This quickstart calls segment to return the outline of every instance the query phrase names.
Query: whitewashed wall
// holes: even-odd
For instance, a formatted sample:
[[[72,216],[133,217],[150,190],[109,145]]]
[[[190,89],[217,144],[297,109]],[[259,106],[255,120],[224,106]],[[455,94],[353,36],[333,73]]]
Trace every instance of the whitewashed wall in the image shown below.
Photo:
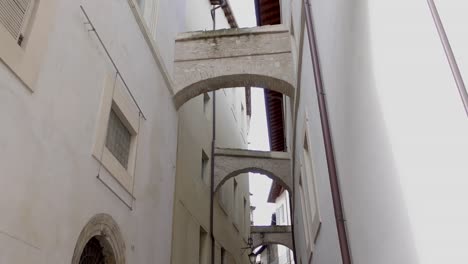
[[[0,211],[0,263],[70,263],[78,236],[82,228],[93,215],[100,213],[110,214],[116,221],[122,231],[126,247],[127,263],[170,263],[170,257],[172,216],[176,150],[177,113],[173,105],[171,96],[126,0],[82,1],[63,0],[58,2],[49,39],[49,46],[41,65],[41,70],[34,94],[30,93],[6,67],[0,63],[0,118],[3,128],[0,133],[0,166],[1,172]],[[85,24],[79,5],[85,8],[147,118],[141,125],[134,194],[136,200],[132,212],[108,189],[96,178],[100,165],[91,155],[97,123],[98,112],[105,75],[114,73],[103,50],[93,34]],[[100,173],[107,173],[104,168]]]
[[[360,1],[352,2],[312,0],[312,7],[328,106],[352,256],[355,263],[458,263],[466,259],[466,213],[462,209],[467,198],[465,190],[468,183],[463,176],[468,170],[468,163],[464,162],[468,145],[466,116],[426,1]],[[300,155],[303,115],[308,112],[315,170],[318,180],[322,228],[319,234],[312,263],[341,263],[339,252],[323,145],[308,45],[306,35],[303,46],[301,87],[296,132],[296,154]],[[436,1],[464,76],[466,32],[463,28],[465,4],[457,1]],[[301,210],[296,198],[296,248],[303,263],[307,263],[302,235]]]

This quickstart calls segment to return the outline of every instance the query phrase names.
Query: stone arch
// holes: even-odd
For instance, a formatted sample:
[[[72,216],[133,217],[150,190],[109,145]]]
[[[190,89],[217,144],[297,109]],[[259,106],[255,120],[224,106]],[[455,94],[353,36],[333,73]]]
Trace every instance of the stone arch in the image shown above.
[[[281,245],[286,247],[292,251],[294,251],[292,247],[291,249],[291,245],[286,245],[288,244],[278,241],[271,241],[267,242],[263,242],[255,244],[254,243],[252,247],[255,249],[262,246],[275,245]]]
[[[258,151],[238,149],[226,149],[218,148],[215,149],[214,180],[214,190],[217,191],[222,184],[231,178],[246,172],[260,173],[280,183],[291,195],[292,187],[291,166],[291,162],[289,157],[289,153],[285,152]]]
[[[174,96],[174,101],[176,108],[180,108],[184,103],[197,96],[205,93],[225,88],[248,87],[260,87],[278,92],[290,97],[294,97],[294,86],[287,81],[270,76],[247,73],[239,73],[241,74],[222,75],[201,80],[198,81],[178,90]]]
[[[246,167],[248,168],[244,168],[236,170],[223,177],[219,182],[215,182],[215,188],[214,192],[217,192],[220,187],[227,181],[232,178],[237,176],[243,173],[257,173],[265,176],[277,182],[282,186],[289,192],[290,192],[290,186],[286,183],[281,178],[277,176],[272,172],[256,167]]]
[[[291,226],[251,226],[251,236],[253,244],[251,245],[255,248],[264,245],[278,244],[286,247],[293,251],[294,251],[292,239]]]
[[[125,244],[118,226],[111,216],[107,214],[97,214],[89,220],[82,230],[77,241],[72,259],[72,264],[79,264],[82,253],[89,241],[93,239],[97,239],[103,249],[103,252],[106,258],[106,262],[110,264],[125,264]]]
[[[174,101],[177,108],[192,98],[203,93],[223,88],[244,87],[258,87],[267,88],[284,94],[293,98],[295,90],[294,86],[295,82],[294,66],[289,31],[284,25],[274,25],[253,28],[229,29],[210,31],[200,31],[183,33],[176,37],[174,67]]]

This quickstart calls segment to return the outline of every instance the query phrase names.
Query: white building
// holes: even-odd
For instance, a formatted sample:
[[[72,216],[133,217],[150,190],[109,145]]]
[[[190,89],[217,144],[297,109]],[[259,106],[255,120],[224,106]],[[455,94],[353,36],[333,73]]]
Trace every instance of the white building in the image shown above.
[[[282,24],[263,28],[192,32],[201,29],[211,30],[210,4],[219,5],[222,1],[118,0],[47,0],[2,0],[0,5],[0,166],[2,185],[0,196],[0,263],[86,263],[90,261],[109,263],[206,263],[212,252],[216,263],[243,263],[249,261],[243,248],[251,236],[253,246],[278,243],[295,250],[295,263],[332,264],[461,263],[466,259],[468,214],[463,209],[468,198],[466,175],[468,149],[467,96],[465,86],[467,55],[466,2],[450,0],[405,1],[257,0],[258,25]],[[252,227],[248,224],[249,200],[247,179],[241,175],[248,172],[262,172],[291,192],[291,226]],[[248,96],[244,95],[245,87],[260,87],[272,89],[266,95],[271,138],[279,147],[268,152],[246,150]],[[209,94],[217,90],[238,87],[232,95],[217,91],[221,104],[214,109],[225,122],[219,123],[214,153],[210,149]],[[232,11],[226,5],[216,10],[220,27],[235,27]],[[206,207],[210,191],[220,189],[213,207]],[[208,189],[204,175],[208,164],[212,164],[210,184]],[[213,239],[213,250],[206,250],[208,236]]]
[[[468,233],[464,223],[468,216],[463,209],[468,182],[461,175],[467,174],[468,166],[464,159],[467,153],[468,140],[465,135],[468,131],[463,80],[467,76],[465,66],[467,59],[465,45],[468,39],[462,25],[467,21],[464,13],[468,5],[459,1],[311,1],[283,1],[277,7],[280,13],[264,7],[262,17],[280,16],[280,22],[290,29],[296,72],[296,95],[294,100],[284,97],[284,127],[287,149],[293,153],[295,183],[293,221],[295,247],[297,263],[456,263],[465,260],[467,242],[464,238]],[[446,29],[447,40],[442,32],[441,24]],[[454,57],[450,52],[448,44],[452,45]]]

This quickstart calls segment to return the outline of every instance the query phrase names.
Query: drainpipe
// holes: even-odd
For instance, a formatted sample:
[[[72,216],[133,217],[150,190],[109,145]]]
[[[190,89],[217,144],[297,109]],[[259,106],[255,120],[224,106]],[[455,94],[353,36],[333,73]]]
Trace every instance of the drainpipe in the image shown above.
[[[306,24],[313,67],[313,70],[320,115],[322,131],[324,142],[331,190],[335,217],[339,242],[342,260],[342,264],[350,264],[352,263],[348,239],[346,229],[342,203],[340,189],[337,172],[333,145],[327,107],[320,64],[319,60],[318,51],[312,17],[310,0],[305,0],[305,6]]]
[[[462,102],[464,106],[465,112],[468,116],[468,93],[466,89],[465,84],[452,49],[444,27],[440,17],[439,13],[435,4],[433,0],[427,0],[431,13],[443,47],[450,67],[461,98]]]
[[[211,155],[211,164],[210,168],[211,172],[210,179],[210,224],[209,229],[211,240],[210,264],[215,264],[215,249],[214,224],[214,194],[215,196],[214,179],[215,152],[216,134],[216,90],[213,91],[212,114],[212,132]],[[216,28],[216,19],[215,14],[215,10],[223,6],[221,5],[211,8],[211,13],[213,24],[213,32]]]

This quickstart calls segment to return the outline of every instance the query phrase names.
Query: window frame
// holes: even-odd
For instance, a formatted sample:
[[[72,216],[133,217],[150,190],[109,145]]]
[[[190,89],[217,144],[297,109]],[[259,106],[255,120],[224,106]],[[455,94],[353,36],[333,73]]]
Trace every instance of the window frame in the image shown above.
[[[240,230],[240,225],[239,206],[239,201],[238,203],[239,197],[239,184],[238,182],[234,177],[233,182],[233,210],[232,210],[234,215],[233,223],[234,227],[236,228],[239,233]]]
[[[140,117],[138,109],[126,90],[122,81],[118,75],[111,77],[109,74],[106,78],[102,94],[100,110],[99,111],[98,124],[95,143],[93,147],[93,157],[97,159],[101,164],[119,183],[128,193],[133,194],[134,173],[135,169],[138,138],[140,121]],[[123,166],[106,146],[106,142],[107,132],[111,110],[115,112],[120,120],[130,132],[131,138],[127,169]]]
[[[300,160],[300,171],[301,175],[300,179],[302,183],[300,185],[304,200],[307,220],[307,224],[310,224],[308,237],[310,250],[313,251],[321,225],[321,219],[319,205],[319,201],[317,183],[316,174],[314,170],[314,166],[311,151],[310,134],[308,129],[309,121],[307,113],[303,125],[303,136]],[[314,203],[315,211],[312,216],[311,208],[312,202]],[[310,200],[313,194],[314,201]],[[307,151],[305,150],[307,145]]]
[[[43,56],[46,51],[48,42],[48,36],[51,30],[52,21],[55,17],[55,13],[57,0],[30,0],[32,1],[23,27],[21,31],[24,37],[21,47],[18,42],[2,24],[0,24],[0,50],[0,62],[4,64],[31,92],[34,92],[40,66]]]
[[[208,185],[209,185],[210,182],[208,181],[210,178],[210,159],[206,152],[202,149],[201,154],[201,178],[202,182]]]

